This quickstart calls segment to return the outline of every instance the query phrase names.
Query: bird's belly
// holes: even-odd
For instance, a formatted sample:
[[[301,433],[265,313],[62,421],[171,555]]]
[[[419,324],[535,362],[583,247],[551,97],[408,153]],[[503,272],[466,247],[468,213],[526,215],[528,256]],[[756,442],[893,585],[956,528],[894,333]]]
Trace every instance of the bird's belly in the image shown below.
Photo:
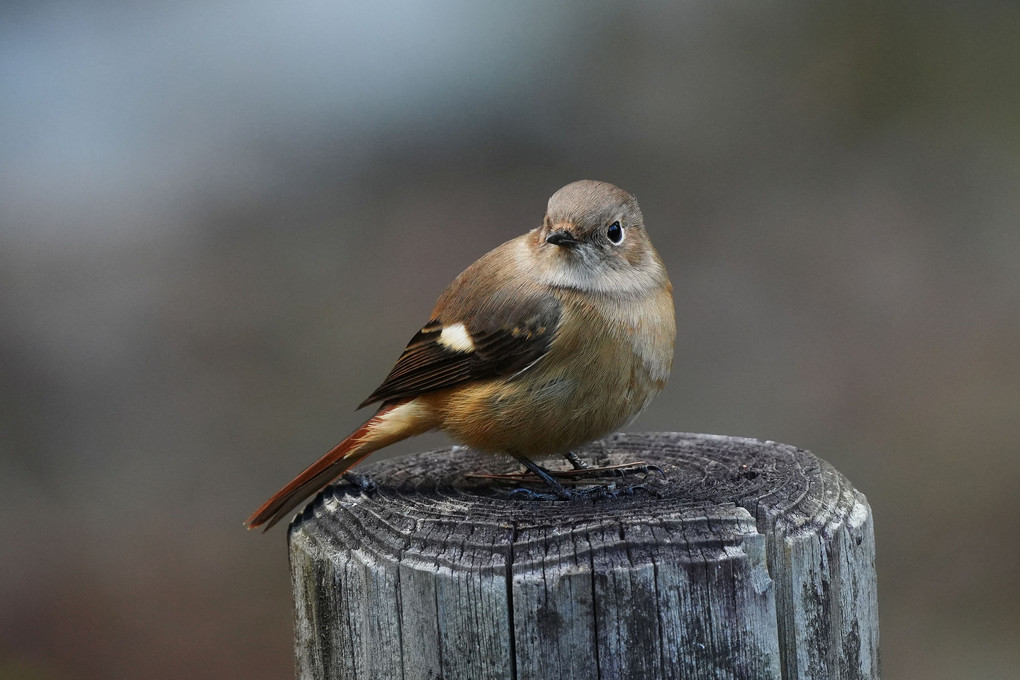
[[[662,387],[653,384],[637,357],[632,361],[620,362],[616,371],[595,370],[590,366],[566,366],[556,371],[534,369],[513,379],[482,382],[452,390],[436,402],[442,404],[441,428],[461,443],[485,451],[515,452],[532,457],[562,453],[612,432],[633,418]]]

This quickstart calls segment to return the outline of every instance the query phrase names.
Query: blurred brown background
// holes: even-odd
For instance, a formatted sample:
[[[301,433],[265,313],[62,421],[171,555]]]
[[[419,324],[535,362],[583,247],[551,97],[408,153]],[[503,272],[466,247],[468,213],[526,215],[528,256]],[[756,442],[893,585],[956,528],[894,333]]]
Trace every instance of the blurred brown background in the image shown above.
[[[672,383],[634,427],[757,436],[808,447],[840,468],[868,495],[876,515],[884,672],[887,679],[1007,678],[1020,666],[1020,11],[1013,2],[923,8],[597,2],[574,7],[536,3],[346,3],[213,0],[174,3],[64,2],[5,2],[0,12],[0,679],[281,678],[292,674],[290,597],[284,530],[247,534],[240,523],[269,494],[361,422],[353,407],[380,381],[450,278],[487,250],[539,223],[549,194],[575,178],[611,180],[638,195],[654,241],[671,270],[680,329]],[[398,453],[445,444],[435,435],[393,448]]]

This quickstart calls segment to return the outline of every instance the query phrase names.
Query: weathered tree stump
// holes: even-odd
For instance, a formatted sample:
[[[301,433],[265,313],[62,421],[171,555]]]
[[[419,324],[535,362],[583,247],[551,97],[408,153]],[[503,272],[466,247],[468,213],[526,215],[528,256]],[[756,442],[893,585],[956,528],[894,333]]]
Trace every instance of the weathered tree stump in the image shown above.
[[[290,526],[289,541],[296,609],[296,653],[299,678],[417,679],[704,678],[878,678],[878,619],[872,518],[865,498],[834,468],[810,453],[784,444],[718,436],[668,433],[617,435],[578,451],[584,460],[603,465],[643,460],[662,467],[667,478],[647,477],[647,490],[623,497],[570,501],[544,501],[509,496],[512,485],[464,477],[466,473],[515,471],[518,465],[508,457],[483,455],[461,448],[419,454],[359,468],[378,488],[367,492],[343,482],[327,490]]]

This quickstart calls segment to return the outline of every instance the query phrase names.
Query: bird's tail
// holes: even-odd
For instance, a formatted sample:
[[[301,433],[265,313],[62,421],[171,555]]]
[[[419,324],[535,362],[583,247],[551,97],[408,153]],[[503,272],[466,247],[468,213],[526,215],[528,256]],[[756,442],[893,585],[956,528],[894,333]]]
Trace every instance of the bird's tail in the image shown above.
[[[246,522],[249,529],[264,525],[267,530],[315,493],[373,452],[390,444],[434,428],[437,424],[425,406],[413,399],[400,403],[384,406],[375,415],[266,501]]]

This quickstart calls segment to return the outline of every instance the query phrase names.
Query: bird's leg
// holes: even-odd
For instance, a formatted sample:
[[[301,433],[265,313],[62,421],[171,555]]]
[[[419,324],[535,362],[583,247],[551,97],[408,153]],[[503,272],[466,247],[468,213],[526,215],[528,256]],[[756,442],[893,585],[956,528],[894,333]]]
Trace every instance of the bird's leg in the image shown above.
[[[567,451],[564,455],[565,459],[570,463],[574,470],[585,470],[592,469],[593,466],[579,458],[577,454],[571,451]]]
[[[513,457],[531,472],[544,481],[553,491],[556,497],[566,500],[572,499],[574,495],[553,478],[548,470],[540,466],[525,456],[514,452],[508,452]],[[513,494],[519,491],[525,494],[530,493],[541,497],[541,494],[535,494],[526,489],[520,488],[514,491]]]
[[[526,464],[519,456],[511,454],[525,465],[527,472],[518,472],[501,474],[479,473],[468,473],[465,477],[472,478],[516,482],[524,480],[530,475],[536,475],[545,481],[547,475],[551,478],[564,482],[579,483],[582,479],[614,477],[620,477],[632,474],[645,474],[656,473],[665,479],[665,473],[660,467],[641,461],[602,466],[589,464],[582,460],[574,452],[569,452],[563,455],[572,466],[570,470],[552,470],[539,466],[528,458]],[[535,467],[541,470],[545,475],[536,472]]]
[[[521,487],[515,489],[510,493],[537,499],[550,500],[558,498],[566,500],[585,498],[614,498],[624,495],[630,496],[637,491],[649,491],[643,483],[619,488],[614,483],[582,489],[567,489],[556,480],[554,475],[566,478],[576,478],[580,476],[605,476],[606,472],[622,476],[634,472],[641,472],[647,474],[654,471],[665,477],[661,468],[641,462],[615,466],[602,467],[592,466],[583,462],[574,453],[564,454],[574,467],[574,470],[559,472],[547,470],[525,456],[510,452],[512,456],[533,474],[541,479],[553,490],[554,494],[542,493]],[[479,475],[481,477],[506,479],[511,476]]]
[[[558,473],[558,476],[575,478],[588,477],[623,476],[636,473],[648,474],[654,472],[665,478],[663,470],[657,466],[640,461],[630,463],[608,466],[593,465],[582,460],[576,453],[567,451],[564,456],[574,470]]]

